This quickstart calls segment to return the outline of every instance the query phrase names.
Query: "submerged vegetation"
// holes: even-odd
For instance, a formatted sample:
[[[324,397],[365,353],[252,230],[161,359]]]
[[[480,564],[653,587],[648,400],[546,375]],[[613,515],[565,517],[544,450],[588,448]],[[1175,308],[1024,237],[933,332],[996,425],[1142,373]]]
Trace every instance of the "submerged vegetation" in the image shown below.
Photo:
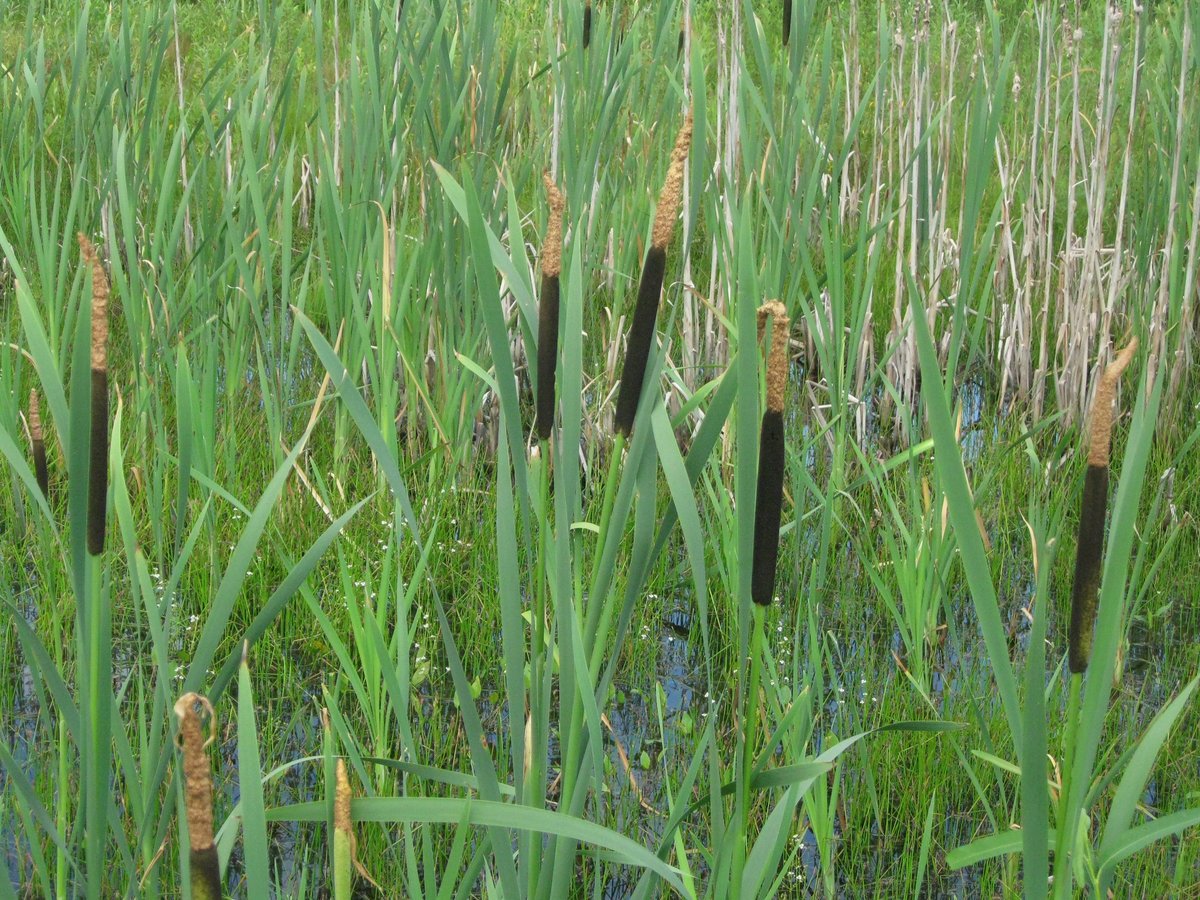
[[[434,3],[409,0],[67,4],[33,0],[0,8],[0,898],[177,896],[650,897],[1166,896],[1200,883],[1198,560],[1197,265],[1200,260],[1200,7],[1193,2],[975,5],[885,2]]]

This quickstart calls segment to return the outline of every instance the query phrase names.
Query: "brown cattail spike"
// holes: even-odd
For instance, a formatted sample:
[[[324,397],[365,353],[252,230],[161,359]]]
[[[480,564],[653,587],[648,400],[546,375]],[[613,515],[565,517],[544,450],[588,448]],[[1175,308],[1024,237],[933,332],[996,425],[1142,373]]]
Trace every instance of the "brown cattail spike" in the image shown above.
[[[767,320],[771,320],[772,332],[767,364],[767,399],[761,425],[755,512],[754,547],[752,563],[751,598],[757,605],[768,606],[774,596],[783,498],[783,482],[786,459],[783,416],[787,377],[790,322],[783,304],[772,300],[758,310],[758,328],[760,341],[765,332]]]
[[[693,129],[693,116],[689,110],[678,134],[673,148],[666,178],[660,194],[655,216],[652,234],[652,246],[665,250],[670,242],[672,236],[681,198],[686,162],[690,147]]]
[[[1098,384],[1091,415],[1088,463],[1082,496],[1068,640],[1068,668],[1074,675],[1085,672],[1090,661],[1101,571],[1109,476],[1109,461],[1115,392],[1120,376],[1128,366],[1137,347],[1136,337],[1117,356],[1104,371]]]
[[[553,427],[555,404],[555,389],[558,342],[563,219],[565,197],[547,173],[544,177],[550,214],[542,250],[542,269],[537,360],[536,430],[539,439],[549,439]]]
[[[583,49],[587,49],[590,44],[592,25],[593,10],[590,1],[584,4],[582,28],[582,45]]]
[[[613,426],[619,434],[630,436],[640,399],[654,333],[657,312],[665,274],[666,250],[671,238],[681,196],[685,164],[692,137],[692,116],[689,111],[678,134],[654,219],[651,245],[645,259],[628,340],[626,358],[621,380]]]
[[[84,259],[91,266],[92,276],[91,356],[91,406],[87,530],[87,546],[89,554],[97,556],[103,552],[106,528],[108,433],[108,380],[107,361],[109,285],[107,276],[92,244],[84,234],[78,233],[78,239]]]
[[[211,722],[214,710],[207,698],[197,693],[188,693],[179,698],[174,707],[174,712],[179,720],[177,743],[182,752],[185,805],[189,837],[192,891],[193,898],[201,900],[218,900],[221,896],[219,865],[213,840],[212,781],[210,764],[206,750],[208,742],[203,738],[201,717],[196,708],[202,709]]]
[[[29,426],[36,481],[45,499],[50,500],[48,471],[43,432],[40,416],[39,399],[37,391],[31,389],[29,403]]]
[[[789,45],[792,17],[792,0],[782,0],[783,5],[782,14],[782,42],[785,48]]]

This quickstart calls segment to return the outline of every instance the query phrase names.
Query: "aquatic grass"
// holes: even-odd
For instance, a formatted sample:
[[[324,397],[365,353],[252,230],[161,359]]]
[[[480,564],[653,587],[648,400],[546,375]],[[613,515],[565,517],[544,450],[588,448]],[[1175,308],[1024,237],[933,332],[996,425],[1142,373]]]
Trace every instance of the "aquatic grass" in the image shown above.
[[[581,4],[300,3],[211,5],[18,8],[0,21],[0,250],[0,398],[0,517],[40,524],[2,534],[0,894],[176,896],[188,851],[170,836],[184,810],[171,736],[173,700],[188,689],[238,704],[237,747],[225,741],[221,761],[245,799],[215,796],[214,842],[230,891],[260,894],[264,877],[274,893],[310,897],[332,886],[325,854],[339,757],[381,828],[358,826],[361,859],[408,896],[548,896],[602,890],[734,897],[862,888],[867,873],[882,890],[1011,893],[1048,881],[1061,752],[1069,647],[1058,622],[1070,577],[1071,484],[1084,474],[1071,425],[1084,412],[1111,334],[1126,326],[1167,370],[1144,466],[1158,488],[1127,496],[1141,437],[1118,426],[1109,542],[1081,708],[1094,688],[1105,701],[1079,720],[1081,757],[1096,727],[1096,755],[1076,783],[1094,841],[1071,848],[1089,888],[1158,896],[1195,879],[1191,841],[1136,852],[1190,817],[1186,735],[1195,719],[1191,677],[1194,473],[1188,446],[1193,328],[1195,43],[1185,8],[1018,16],[940,5],[915,18],[899,5],[793,3],[788,47],[744,4],[594,5],[590,51],[579,53]],[[784,416],[784,481],[775,594],[763,615],[758,688],[750,691],[751,593],[763,388],[753,310],[778,296],[795,320],[795,401]],[[657,314],[633,433],[611,441],[610,418],[658,185],[681,108],[696,117],[679,207],[678,299]],[[571,197],[570,239],[563,255],[555,427],[535,456],[528,447],[539,318],[538,216],[544,167]],[[110,280],[108,523],[103,555],[88,554],[91,294],[76,232],[91,234]],[[844,736],[930,715],[975,726],[946,735],[882,734],[818,763]],[[56,503],[42,493],[18,407],[37,389]],[[1032,848],[948,873],[942,849],[979,835]],[[1002,653],[991,655],[969,615],[981,582],[965,560],[992,580]],[[1018,751],[990,673],[1009,656],[1023,723]],[[945,420],[913,331],[923,317],[945,391]],[[316,704],[329,707],[328,778],[314,758]],[[634,838],[668,869],[618,852],[614,836]],[[257,736],[263,816],[256,822],[251,742]],[[758,714],[749,775],[743,766],[748,707]],[[112,740],[95,740],[92,697]],[[817,848],[791,837],[810,825]],[[1113,556],[1134,535],[1124,569]]]

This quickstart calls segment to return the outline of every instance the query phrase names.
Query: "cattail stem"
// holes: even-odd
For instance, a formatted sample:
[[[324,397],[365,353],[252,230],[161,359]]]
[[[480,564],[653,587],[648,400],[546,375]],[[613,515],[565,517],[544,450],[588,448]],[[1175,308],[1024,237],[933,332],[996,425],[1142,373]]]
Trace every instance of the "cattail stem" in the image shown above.
[[[665,272],[666,251],[671,239],[682,193],[684,169],[692,137],[692,116],[689,111],[678,134],[656,211],[651,243],[644,264],[633,318],[629,334],[626,358],[618,395],[614,424],[617,433],[629,436],[632,431],[645,377]]]
[[[202,708],[211,721],[213,709],[206,697],[196,693],[188,693],[178,699],[173,709],[180,722],[177,743],[182,752],[185,804],[189,840],[190,880],[193,900],[220,900],[222,892],[218,857],[213,840],[212,781],[210,764],[206,750],[207,742],[203,739],[201,719],[196,707]]]
[[[548,440],[553,428],[555,409],[555,392],[558,349],[562,239],[562,222],[566,199],[547,173],[544,177],[548,198],[550,213],[542,254],[542,270],[537,357],[536,432],[540,439]]]
[[[750,842],[750,811],[752,807],[754,792],[752,786],[755,761],[759,739],[758,734],[760,708],[759,699],[762,676],[762,650],[765,625],[765,606],[755,605],[752,610],[750,639],[748,643],[748,659],[742,661],[749,665],[749,682],[747,691],[743,696],[742,725],[743,740],[740,750],[740,765],[741,785],[739,817],[732,827],[737,828],[737,840],[733,862],[734,870],[733,884],[740,884],[747,856],[747,848]]]
[[[91,350],[91,407],[87,523],[87,548],[90,555],[97,556],[103,553],[106,527],[108,432],[108,367],[107,360],[109,283],[104,269],[90,240],[80,232],[78,239],[85,262],[92,268]]]
[[[1077,819],[1072,802],[1073,779],[1072,772],[1074,766],[1082,681],[1082,673],[1072,672],[1069,679],[1069,694],[1059,796],[1056,814],[1056,839],[1054,869],[1055,897],[1072,897],[1070,855],[1071,836],[1075,834]]]
[[[1076,675],[1086,671],[1090,658],[1101,571],[1102,553],[1106,517],[1113,408],[1117,384],[1137,348],[1135,337],[1104,371],[1097,388],[1091,416],[1088,464],[1082,498],[1068,640],[1068,661],[1070,671]]]
[[[32,454],[34,465],[36,481],[45,499],[50,502],[50,495],[48,470],[42,425],[40,419],[39,398],[36,390],[31,390],[29,402],[29,424]]]
[[[606,553],[612,514],[616,496],[618,478],[627,437],[618,432],[612,448],[605,480],[598,537],[598,551],[594,560],[590,585],[588,614],[585,629],[585,643],[592,648],[591,672],[598,673],[603,654],[607,644],[607,633],[610,626],[614,604],[605,602],[599,595],[596,589]]]
[[[760,334],[764,333],[767,318],[772,320],[772,332],[767,369],[767,401],[761,424],[755,512],[754,549],[752,564],[751,599],[761,607],[770,604],[774,593],[782,510],[785,457],[783,412],[786,389],[790,321],[782,303],[770,302],[761,307],[758,313]]]

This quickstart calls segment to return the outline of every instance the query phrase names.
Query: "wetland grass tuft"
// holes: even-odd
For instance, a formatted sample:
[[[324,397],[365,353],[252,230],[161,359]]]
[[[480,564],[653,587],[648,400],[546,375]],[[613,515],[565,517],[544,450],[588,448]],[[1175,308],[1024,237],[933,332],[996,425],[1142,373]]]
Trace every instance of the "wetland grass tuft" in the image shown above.
[[[184,799],[190,849],[190,881],[193,900],[220,900],[222,893],[218,856],[213,838],[212,787],[211,770],[198,709],[203,709],[211,723],[214,710],[207,698],[197,693],[189,693],[180,697],[173,709],[179,721],[178,744],[183,756]]]
[[[87,237],[79,232],[78,240],[85,262],[91,267],[92,277],[91,342],[91,402],[87,532],[87,544],[89,555],[98,556],[103,552],[106,526],[108,434],[108,363],[107,358],[109,281],[95,249]]]
[[[562,255],[562,229],[565,197],[547,173],[544,178],[550,213],[542,249],[541,262],[542,270],[537,357],[537,390],[535,427],[537,435],[541,440],[549,440],[554,424],[558,343],[561,259]]]
[[[31,447],[36,479],[40,490],[47,501],[50,501],[49,479],[43,432],[40,416],[39,399],[36,389],[31,389],[29,401],[29,424]]]
[[[1083,490],[1079,525],[1069,633],[1069,669],[1074,675],[1086,671],[1091,655],[1093,627],[1099,586],[1106,515],[1113,408],[1117,383],[1130,362],[1139,343],[1135,337],[1106,368],[1097,387],[1090,421],[1088,464]]]
[[[671,239],[682,195],[685,166],[692,138],[693,118],[689,111],[677,136],[667,174],[656,209],[650,248],[645,259],[633,318],[629,335],[625,366],[622,374],[614,422],[617,434],[627,436],[631,434],[641,393],[655,328],[658,308],[665,273],[666,251]]]
[[[783,412],[786,389],[790,320],[782,303],[770,300],[758,309],[758,329],[761,341],[769,319],[771,323],[770,347],[768,352],[766,405],[761,424],[755,512],[751,594],[753,601],[761,606],[770,605],[774,592],[779,542],[779,533],[782,510],[785,457]]]

